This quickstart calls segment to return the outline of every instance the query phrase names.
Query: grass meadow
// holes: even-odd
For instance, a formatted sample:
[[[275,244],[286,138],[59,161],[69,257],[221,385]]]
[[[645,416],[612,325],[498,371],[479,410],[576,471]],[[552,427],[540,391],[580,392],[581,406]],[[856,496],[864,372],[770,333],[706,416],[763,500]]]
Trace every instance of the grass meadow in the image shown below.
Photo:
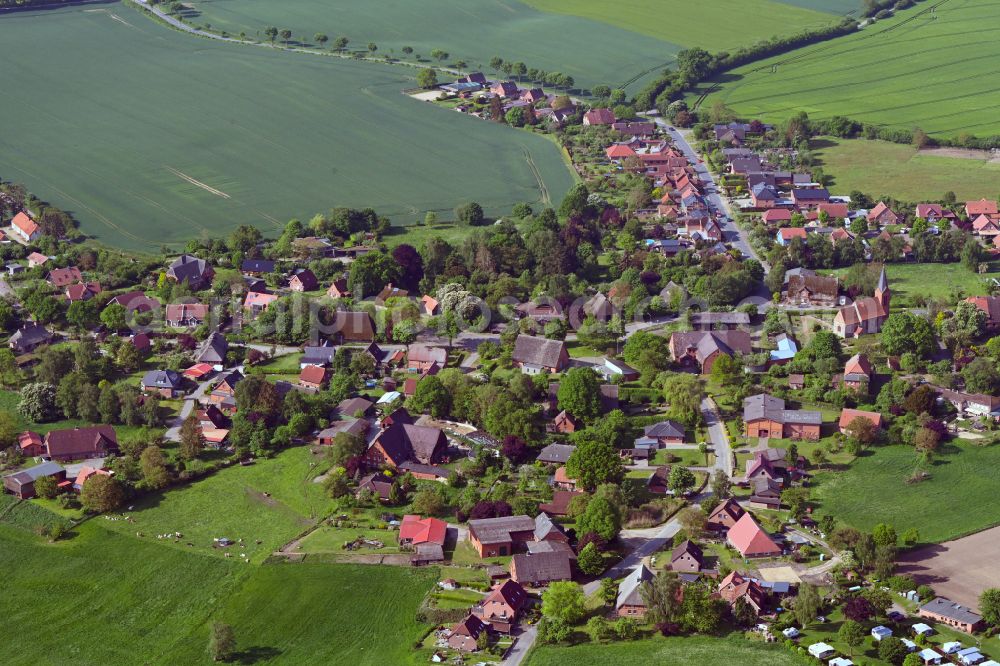
[[[134,503],[130,522],[97,520],[108,523],[108,528],[135,537],[135,532],[142,532],[144,540],[158,541],[156,535],[180,533],[184,536],[178,540],[160,540],[167,547],[222,557],[228,552],[234,560],[245,554],[250,561],[259,562],[323,518],[332,508],[332,502],[323,494],[322,485],[312,481],[323,463],[321,456],[314,456],[308,446],[285,450],[273,459],[246,466],[235,465],[188,485],[147,495]],[[223,537],[235,540],[242,538],[244,547],[234,546],[224,550],[215,548],[214,539]]]
[[[491,214],[507,213],[515,202],[559,201],[574,179],[556,145],[545,138],[442,110],[400,94],[414,85],[415,69],[213,42],[170,30],[123,4],[104,4],[10,13],[0,19],[0,40],[5,46],[11,89],[43,91],[0,106],[0,173],[76,215],[85,231],[104,243],[136,249],[156,249],[164,244],[181,245],[193,237],[222,234],[246,222],[275,233],[292,217],[303,219],[334,206],[372,207],[399,224],[409,224],[434,209],[446,220],[456,204],[475,199]],[[59,44],[59,49],[37,49],[43,43]],[[67,65],[66,53],[82,66]]]
[[[584,643],[570,647],[546,646],[536,647],[528,656],[527,666],[567,666],[592,663],[613,666],[626,666],[642,663],[676,666],[726,666],[737,663],[743,666],[789,666],[803,663],[800,658],[780,646],[747,641],[740,637],[722,639],[711,637],[696,636],[684,638],[677,637],[665,638],[660,637],[607,644]]]
[[[594,0],[525,0],[529,5],[547,11],[582,17],[689,47],[699,46],[714,52],[751,44],[779,34],[792,34],[807,29],[821,27],[836,21],[836,15],[858,9],[859,3],[852,0],[836,0],[820,2],[813,0],[717,0],[695,3],[678,0],[621,0],[611,3]]]
[[[910,130],[917,125],[931,135],[954,136],[964,134],[987,135],[1000,133],[1000,118],[995,111],[1000,104],[1000,72],[995,65],[1000,54],[1000,41],[996,40],[995,27],[1000,19],[1000,5],[990,0],[949,0],[943,3],[922,3],[849,36],[811,46],[745,66],[723,76],[720,90],[706,100],[722,99],[741,115],[775,122],[803,110],[818,120],[839,114],[862,121]]]
[[[905,201],[938,200],[948,191],[954,192],[960,201],[996,197],[1000,184],[1000,164],[985,159],[972,159],[941,156],[918,151],[914,146],[880,141],[824,137],[814,142],[814,154],[820,161],[825,173],[833,177],[834,181],[831,186],[835,191],[845,193],[855,190],[868,192],[875,196],[886,195]]]
[[[828,514],[858,529],[869,530],[878,523],[890,523],[900,533],[910,528],[918,528],[921,542],[936,543],[956,538],[1000,523],[1000,507],[995,500],[997,478],[1000,473],[1000,446],[978,446],[956,440],[944,446],[932,465],[923,469],[931,474],[928,480],[913,485],[906,482],[916,467],[916,457],[912,448],[899,445],[878,448],[859,458],[844,472],[822,472],[816,475],[813,496],[820,514]]]
[[[352,664],[405,663],[410,646],[423,632],[413,617],[420,600],[430,587],[435,570],[416,572],[399,568],[301,564],[255,566],[184,552],[106,530],[96,520],[82,525],[70,540],[51,545],[25,531],[0,524],[0,564],[5,572],[4,594],[0,598],[0,609],[5,619],[5,665],[75,662],[85,664],[210,664],[206,649],[211,622],[222,621],[232,624],[238,643],[237,663]]]
[[[979,295],[987,295],[989,291],[983,276],[970,271],[960,263],[914,263],[898,264],[887,264],[887,273],[894,302],[899,304],[912,303],[911,297],[918,296],[937,299],[950,299],[953,292],[960,291],[966,296]],[[996,262],[991,262],[986,277],[994,276],[999,267]],[[850,269],[838,269],[830,272],[841,277]]]

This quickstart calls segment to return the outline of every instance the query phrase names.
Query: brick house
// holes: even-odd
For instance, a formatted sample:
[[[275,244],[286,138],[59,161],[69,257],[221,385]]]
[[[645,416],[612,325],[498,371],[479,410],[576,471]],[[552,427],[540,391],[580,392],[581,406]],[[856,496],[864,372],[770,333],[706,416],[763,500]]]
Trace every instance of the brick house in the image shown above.
[[[746,512],[734,499],[730,498],[722,502],[709,514],[706,525],[709,529],[726,531],[734,525]]]
[[[142,380],[142,387],[144,392],[158,394],[162,397],[169,399],[177,397],[183,393],[183,380],[180,374],[175,371],[168,369],[163,370],[152,370],[145,373]]]
[[[739,572],[733,571],[722,580],[717,589],[719,595],[733,609],[739,599],[743,599],[758,615],[765,611],[766,605],[766,592],[756,581],[744,577]]]
[[[890,225],[895,225],[900,223],[900,217],[884,202],[880,201],[875,207],[868,212],[867,217],[867,221],[870,227],[878,226],[883,227]]]
[[[66,470],[54,462],[45,462],[24,470],[7,475],[3,479],[4,489],[20,499],[30,499],[36,496],[34,485],[39,478],[46,477],[52,477],[58,482],[66,480]]]
[[[703,565],[703,554],[701,548],[689,540],[685,540],[672,551],[670,562],[670,569],[675,572],[692,573],[698,573],[701,569]]]
[[[920,607],[918,611],[919,617],[929,619],[955,628],[970,634],[981,630],[986,626],[982,616],[963,606],[942,597],[937,597],[930,602]]]
[[[301,369],[298,381],[298,385],[308,390],[315,391],[321,390],[326,384],[328,380],[328,373],[327,369],[321,366],[313,365],[308,365]]]
[[[493,630],[502,633],[510,633],[517,623],[521,613],[529,602],[529,596],[520,584],[512,580],[508,580],[500,584],[495,585],[487,595],[477,604],[472,608],[472,613],[491,626]]]
[[[783,293],[783,302],[795,305],[823,306],[828,307],[836,304],[839,291],[839,278],[804,274],[793,274],[788,277],[786,286]]]
[[[727,532],[726,539],[729,545],[736,549],[743,558],[756,557],[767,557],[781,555],[782,550],[760,526],[749,513],[745,513]]]
[[[558,581],[567,581],[572,579],[572,558],[568,546],[564,549],[557,549],[540,552],[532,552],[515,554],[511,559],[510,568],[511,579],[520,584],[524,585],[539,586]]]
[[[470,541],[481,558],[505,556],[510,555],[517,549],[523,549],[526,543],[534,539],[535,521],[529,517],[524,515],[474,520],[468,521]]]
[[[785,400],[765,394],[758,394],[744,399],[744,436],[752,438],[782,438],[816,440],[820,438],[822,417],[820,412],[816,411],[785,409]]]
[[[643,563],[636,568],[619,584],[615,607],[615,614],[619,617],[644,618],[648,610],[648,607],[642,597],[641,590],[644,583],[652,583],[655,576]]]
[[[67,461],[103,457],[118,450],[117,438],[114,428],[109,425],[99,425],[90,427],[56,430],[50,431],[45,438],[46,456],[54,461]]]
[[[734,357],[738,354],[748,355],[752,352],[750,335],[746,331],[739,330],[705,331],[675,332],[670,336],[669,347],[673,361],[682,365],[699,367],[701,373],[706,375],[711,372],[711,368],[717,358],[722,355]]]

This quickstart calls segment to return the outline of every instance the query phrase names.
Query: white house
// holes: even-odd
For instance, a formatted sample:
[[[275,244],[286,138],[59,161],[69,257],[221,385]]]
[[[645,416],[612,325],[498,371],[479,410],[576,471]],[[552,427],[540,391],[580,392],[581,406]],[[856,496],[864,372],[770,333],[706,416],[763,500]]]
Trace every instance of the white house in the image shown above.
[[[924,648],[919,654],[920,657],[925,665],[936,665],[940,664],[943,657],[933,649],[929,648]]]
[[[934,629],[925,623],[917,623],[911,626],[913,631],[916,635],[930,635],[934,633]]]
[[[846,658],[839,657],[832,659],[828,662],[829,666],[854,666],[854,662]]]
[[[962,650],[962,643],[955,641],[945,642],[941,647],[942,651],[947,655],[954,654]]]
[[[959,662],[965,666],[973,666],[984,661],[985,657],[979,652],[978,648],[974,647],[970,647],[959,651],[956,656]]]
[[[24,212],[19,212],[14,217],[11,224],[13,233],[26,242],[31,242],[38,239],[41,235],[41,231],[39,225]]]

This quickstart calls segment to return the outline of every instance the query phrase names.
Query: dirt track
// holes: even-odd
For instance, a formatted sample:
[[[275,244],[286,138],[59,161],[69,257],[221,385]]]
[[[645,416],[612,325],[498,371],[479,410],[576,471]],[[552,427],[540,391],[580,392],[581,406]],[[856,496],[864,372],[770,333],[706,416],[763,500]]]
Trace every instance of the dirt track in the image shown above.
[[[961,539],[925,547],[903,554],[900,558],[897,573],[913,575],[918,584],[930,584],[937,594],[973,608],[978,608],[978,596],[985,588],[998,586],[1000,579],[996,563],[1000,558],[1000,527],[995,527]]]

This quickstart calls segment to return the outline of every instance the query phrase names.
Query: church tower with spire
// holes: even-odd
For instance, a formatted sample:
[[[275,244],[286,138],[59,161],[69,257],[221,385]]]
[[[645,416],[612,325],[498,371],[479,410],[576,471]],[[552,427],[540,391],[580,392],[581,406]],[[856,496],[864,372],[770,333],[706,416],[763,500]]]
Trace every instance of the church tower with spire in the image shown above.
[[[883,265],[877,285],[874,294],[874,298],[880,305],[885,315],[889,313],[891,293],[888,284],[885,266]]]

